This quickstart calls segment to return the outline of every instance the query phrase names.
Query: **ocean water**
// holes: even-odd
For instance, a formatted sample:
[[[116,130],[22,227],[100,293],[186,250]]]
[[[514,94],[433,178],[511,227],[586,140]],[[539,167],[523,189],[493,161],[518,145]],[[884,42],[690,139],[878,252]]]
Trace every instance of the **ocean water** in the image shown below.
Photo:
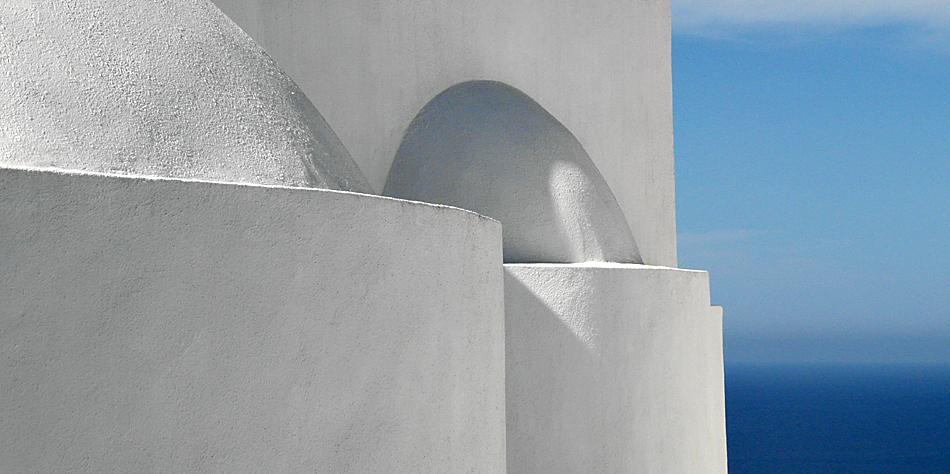
[[[950,473],[950,366],[770,366],[726,365],[726,401],[729,474],[846,473]]]

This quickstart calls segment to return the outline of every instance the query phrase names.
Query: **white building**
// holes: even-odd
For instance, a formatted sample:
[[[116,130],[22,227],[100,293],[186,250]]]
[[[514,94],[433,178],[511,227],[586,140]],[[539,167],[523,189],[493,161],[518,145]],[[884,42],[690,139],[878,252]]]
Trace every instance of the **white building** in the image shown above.
[[[710,306],[707,273],[676,268],[669,1],[509,1],[227,0],[22,0],[0,3],[0,464],[5,472],[245,472],[726,473],[726,457],[720,308]]]

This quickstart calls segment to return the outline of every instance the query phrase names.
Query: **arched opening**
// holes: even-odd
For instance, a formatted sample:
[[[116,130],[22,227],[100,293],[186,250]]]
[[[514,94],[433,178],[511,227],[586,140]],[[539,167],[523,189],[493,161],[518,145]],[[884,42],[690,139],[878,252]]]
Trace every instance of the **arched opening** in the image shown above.
[[[383,194],[392,197],[449,205],[471,210],[502,222],[505,263],[577,263],[591,261],[642,263],[635,241],[615,197],[602,176],[579,142],[567,128],[531,98],[515,88],[497,81],[469,81],[452,86],[436,96],[422,109],[409,126],[395,157]]]

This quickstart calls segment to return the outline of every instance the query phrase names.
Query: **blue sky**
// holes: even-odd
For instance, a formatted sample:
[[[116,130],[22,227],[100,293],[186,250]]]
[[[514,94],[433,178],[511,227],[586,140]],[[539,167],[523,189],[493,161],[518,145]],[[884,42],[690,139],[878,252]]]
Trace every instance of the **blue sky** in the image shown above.
[[[727,361],[819,361],[950,362],[950,2],[923,0],[888,2],[872,0],[729,0],[715,3],[698,0],[673,0],[673,75],[679,257],[681,267],[710,270],[714,303],[725,306],[724,335]]]

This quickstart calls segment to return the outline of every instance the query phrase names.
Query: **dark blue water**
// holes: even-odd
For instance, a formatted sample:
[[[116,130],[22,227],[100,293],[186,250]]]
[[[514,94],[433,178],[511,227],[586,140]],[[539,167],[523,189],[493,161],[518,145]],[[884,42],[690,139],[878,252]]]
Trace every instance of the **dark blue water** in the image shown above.
[[[841,473],[950,473],[950,366],[893,366],[889,367],[835,366],[770,367],[766,366],[726,366],[726,397],[729,474]]]

